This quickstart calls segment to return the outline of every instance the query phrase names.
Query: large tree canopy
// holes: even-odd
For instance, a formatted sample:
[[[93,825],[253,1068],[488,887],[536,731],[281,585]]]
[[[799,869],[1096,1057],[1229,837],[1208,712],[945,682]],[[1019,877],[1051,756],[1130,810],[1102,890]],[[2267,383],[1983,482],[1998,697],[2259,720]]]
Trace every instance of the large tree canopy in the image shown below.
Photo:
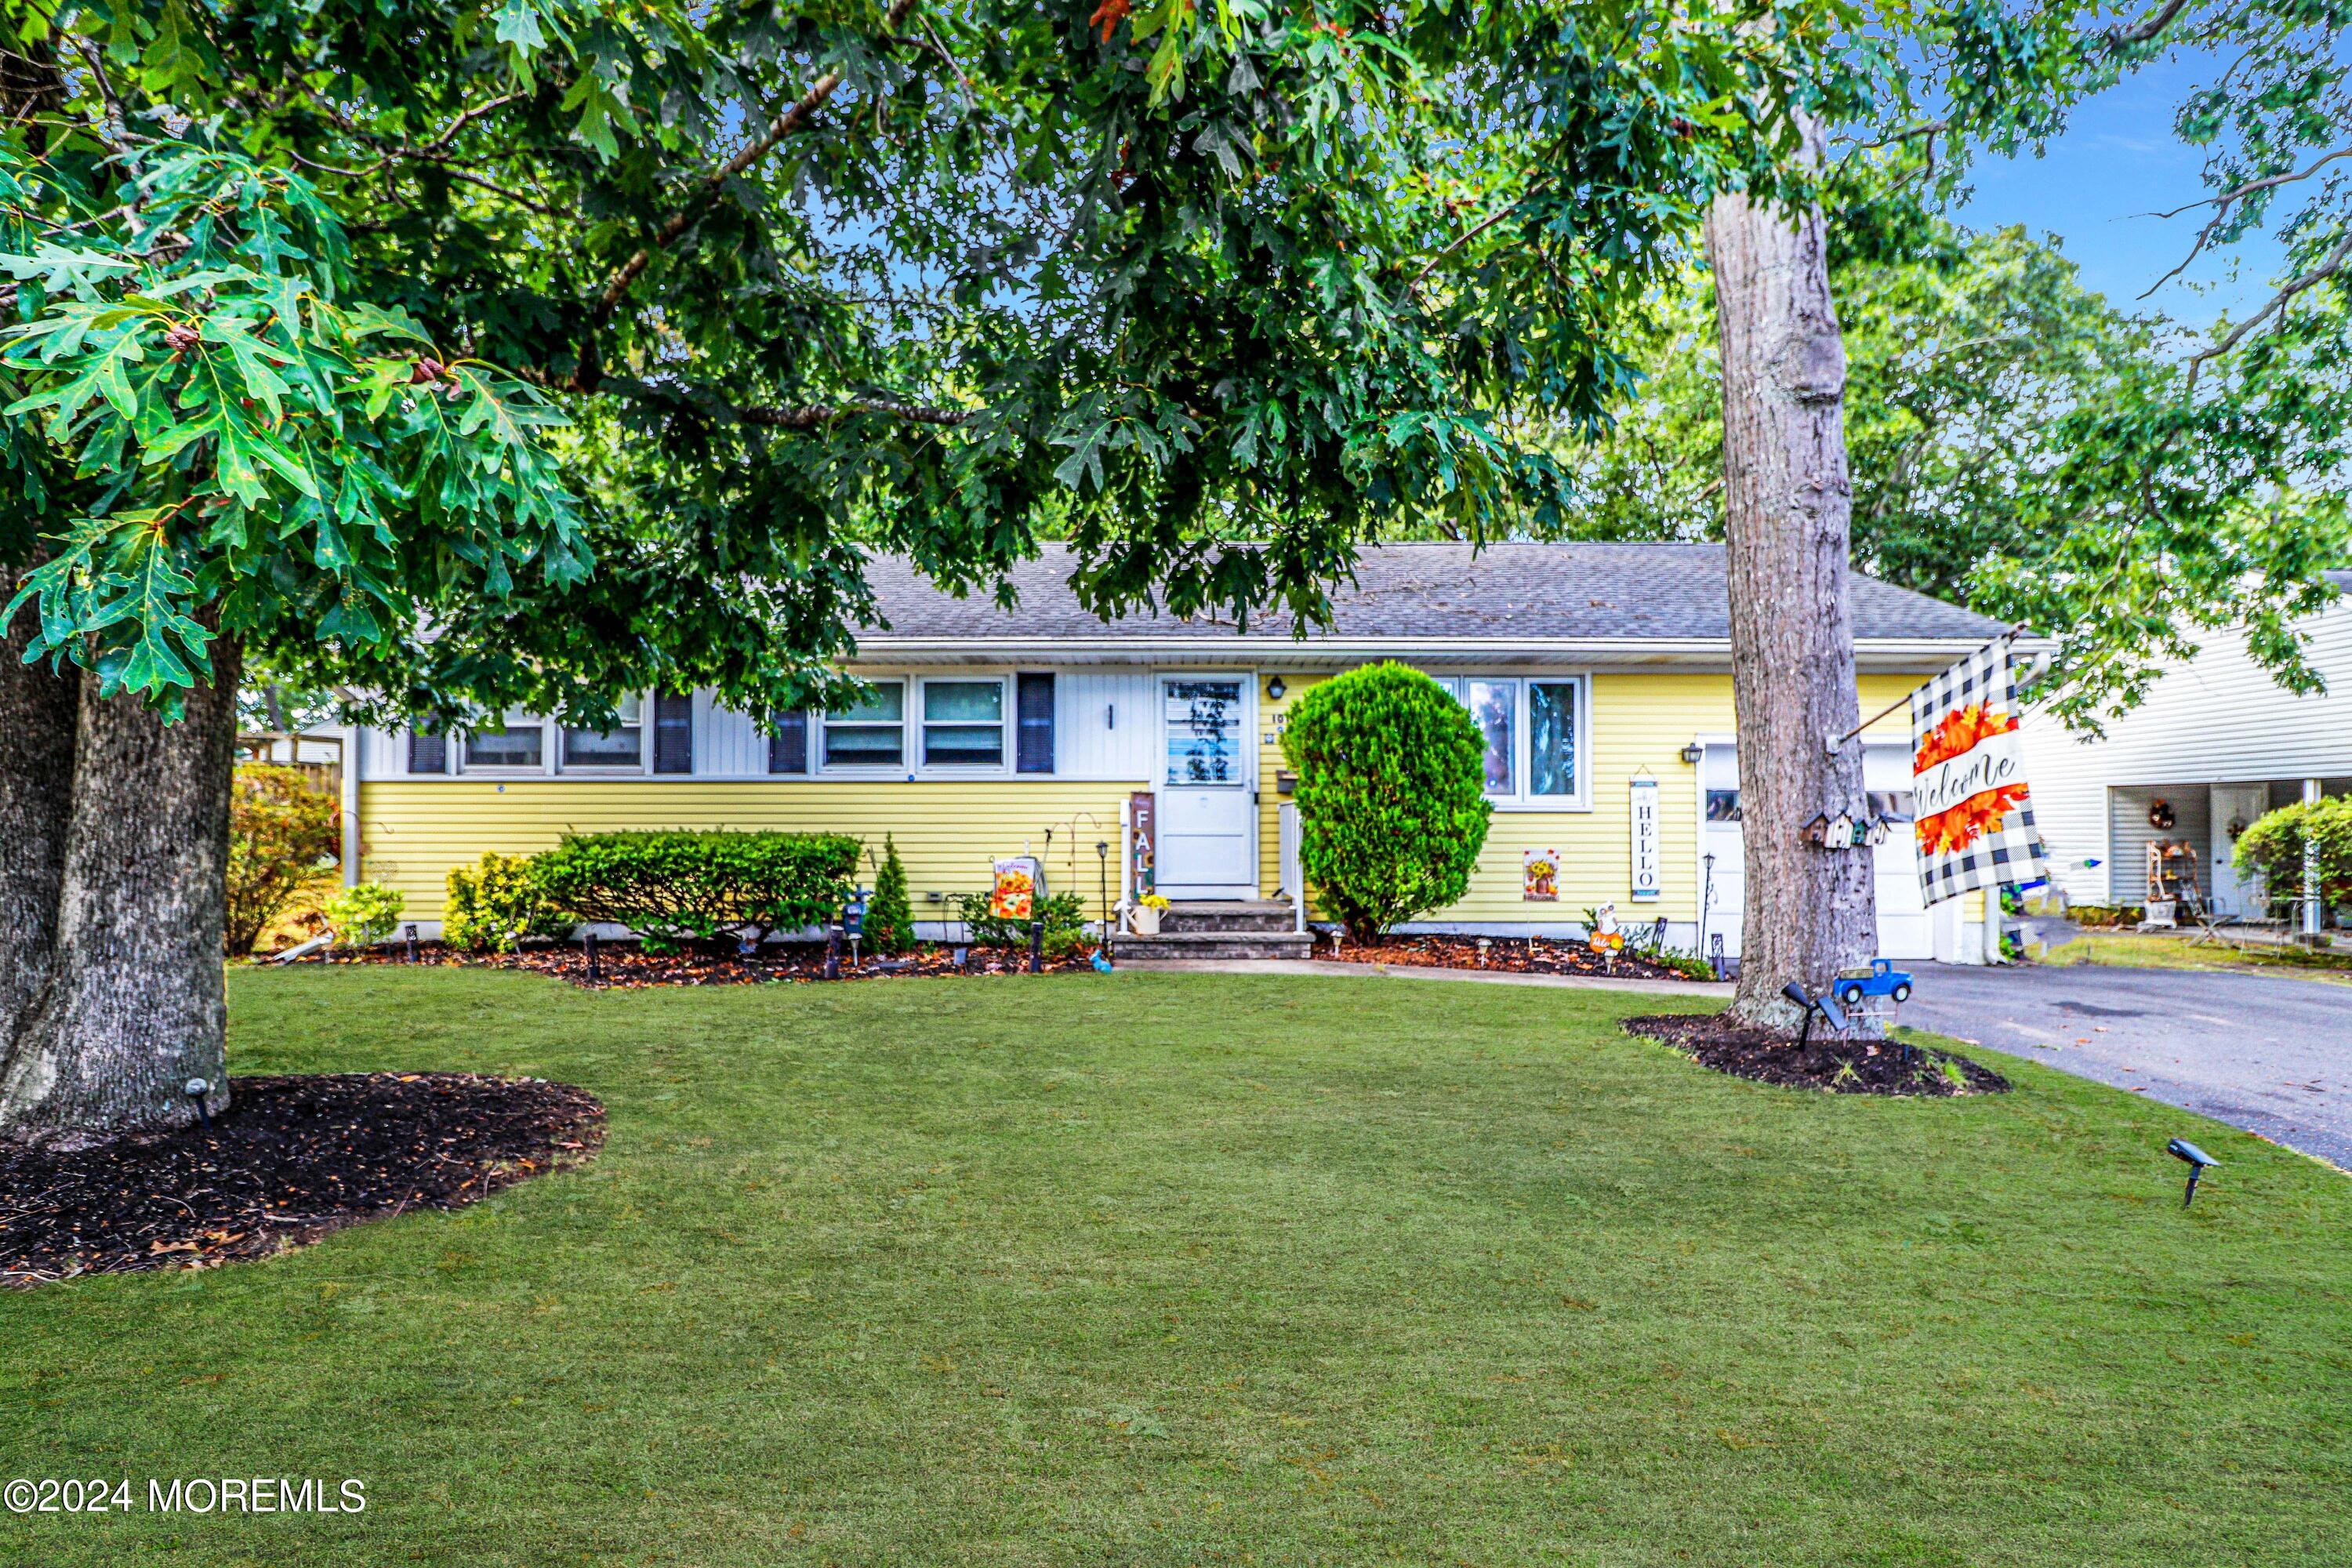
[[[1660,15],[1623,3],[1491,12],[1460,4],[937,3],[697,5],[676,0],[165,0],[55,3],[6,13],[10,121],[0,153],[14,327],[0,363],[10,455],[38,502],[11,527],[55,541],[31,583],[43,650],[86,660],[131,690],[167,691],[194,677],[216,626],[307,680],[380,689],[388,706],[530,700],[592,712],[616,685],[707,681],[752,701],[821,681],[866,603],[857,547],[901,550],[951,584],[986,584],[1050,516],[1080,542],[1089,601],[1248,613],[1275,600],[1311,613],[1360,538],[1400,517],[1442,517],[1464,530],[1558,504],[1556,468],[1509,438],[1514,408],[1592,425],[1632,374],[1612,332],[1674,260],[1696,206],[1728,171],[1769,184],[1785,43],[1730,11]]]

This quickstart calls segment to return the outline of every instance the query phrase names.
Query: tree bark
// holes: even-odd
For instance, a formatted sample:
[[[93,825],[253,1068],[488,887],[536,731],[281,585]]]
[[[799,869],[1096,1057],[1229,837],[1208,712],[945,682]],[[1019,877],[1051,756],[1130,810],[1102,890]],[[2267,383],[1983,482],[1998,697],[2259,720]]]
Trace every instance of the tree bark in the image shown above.
[[[1867,961],[1876,948],[1873,854],[1869,849],[1829,850],[1802,843],[1799,832],[1815,815],[1862,814],[1864,802],[1861,744],[1827,745],[1860,721],[1848,583],[1852,497],[1841,416],[1846,366],[1830,287],[1823,218],[1817,203],[1791,211],[1726,193],[1711,205],[1705,235],[1716,285],[1722,364],[1727,576],[1746,871],[1739,980],[1731,1012],[1747,1022],[1792,1027],[1801,1015],[1780,994],[1791,980],[1819,995],[1842,966]],[[1823,149],[1820,126],[1806,122],[1804,158],[1817,167]]]
[[[58,910],[56,961],[0,1081],[0,1135],[66,1146],[88,1145],[130,1132],[173,1129],[197,1119],[185,1085],[199,1077],[212,1087],[205,1103],[215,1113],[226,1108],[223,942],[228,814],[240,649],[225,637],[212,643],[215,684],[190,692],[183,720],[171,725],[134,695],[100,700],[94,675],[80,680],[79,730]]]
[[[38,623],[28,607],[0,636],[0,1077],[4,1077],[21,1025],[53,968],[70,799],[79,705],[78,672],[54,673],[46,663],[26,664],[22,656]],[[12,591],[0,578],[0,603]]]

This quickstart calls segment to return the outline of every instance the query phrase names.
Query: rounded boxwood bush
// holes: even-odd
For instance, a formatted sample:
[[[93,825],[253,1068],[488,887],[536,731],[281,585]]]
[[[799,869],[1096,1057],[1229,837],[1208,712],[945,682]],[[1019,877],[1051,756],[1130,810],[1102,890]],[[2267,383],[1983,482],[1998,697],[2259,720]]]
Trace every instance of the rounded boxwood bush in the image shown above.
[[[1484,740],[1467,710],[1444,689],[1417,670],[1392,662],[1361,668],[1311,688],[1292,708],[1283,740],[1284,755],[1298,777],[1295,798],[1300,816],[1302,868],[1325,912],[1341,921],[1351,939],[1368,942],[1397,923],[1450,905],[1464,896],[1486,835],[1491,807],[1484,796]]]

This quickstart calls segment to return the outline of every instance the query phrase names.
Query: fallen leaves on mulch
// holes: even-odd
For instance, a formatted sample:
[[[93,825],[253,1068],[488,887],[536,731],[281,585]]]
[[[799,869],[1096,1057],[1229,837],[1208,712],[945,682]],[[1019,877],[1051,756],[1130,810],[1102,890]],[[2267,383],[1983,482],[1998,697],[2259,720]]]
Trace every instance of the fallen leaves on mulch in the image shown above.
[[[487,967],[538,973],[593,989],[752,984],[824,982],[825,947],[821,943],[771,943],[748,959],[726,951],[698,949],[672,954],[652,954],[629,942],[599,943],[600,980],[589,980],[583,947],[575,943],[530,947],[511,954],[468,954],[437,942],[419,942],[417,963],[446,967]],[[882,959],[863,953],[855,964],[845,948],[841,960],[841,979],[858,980],[963,974],[1027,973],[1027,949],[970,948],[961,967],[949,946],[925,946],[901,957]],[[323,961],[341,964],[401,964],[408,962],[404,947],[395,944],[354,954],[338,953]],[[1091,968],[1091,947],[1060,958],[1044,960],[1044,973],[1084,972]]]
[[[232,1105],[213,1124],[65,1152],[0,1142],[0,1285],[30,1286],[86,1274],[209,1266],[280,1252],[354,1223],[416,1208],[457,1209],[514,1182],[590,1159],[602,1143],[605,1114],[600,1101],[578,1088],[541,1080],[454,1073],[377,1073],[232,1078]]]
[[[1490,938],[1482,957],[1476,937],[1444,935],[1389,936],[1375,945],[1319,941],[1313,957],[1371,964],[1650,979],[1687,980],[1695,977],[1632,952],[1619,952],[1607,962],[1582,942],[1507,937]]]
[[[1963,1056],[1889,1039],[1872,1040],[1816,1034],[1801,1049],[1797,1036],[1733,1023],[1724,1014],[1672,1014],[1624,1018],[1627,1033],[1657,1040],[1713,1069],[1760,1082],[1844,1093],[1937,1097],[2006,1092],[2011,1086],[2003,1076]]]

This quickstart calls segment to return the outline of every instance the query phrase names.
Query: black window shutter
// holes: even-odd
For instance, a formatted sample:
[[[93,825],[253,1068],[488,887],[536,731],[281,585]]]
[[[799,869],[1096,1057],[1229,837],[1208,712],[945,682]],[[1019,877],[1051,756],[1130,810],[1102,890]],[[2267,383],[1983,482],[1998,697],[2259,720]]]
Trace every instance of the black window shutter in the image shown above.
[[[655,773],[666,774],[692,773],[693,700],[689,694],[660,694],[655,700]]]
[[[1017,676],[1017,773],[1052,774],[1055,771],[1055,677],[1049,673],[1024,673]]]
[[[446,734],[417,729],[410,731],[408,745],[408,773],[439,774],[446,773],[447,742]]]
[[[808,715],[805,710],[793,710],[772,714],[775,728],[770,736],[768,771],[776,774],[805,774],[808,770]]]

